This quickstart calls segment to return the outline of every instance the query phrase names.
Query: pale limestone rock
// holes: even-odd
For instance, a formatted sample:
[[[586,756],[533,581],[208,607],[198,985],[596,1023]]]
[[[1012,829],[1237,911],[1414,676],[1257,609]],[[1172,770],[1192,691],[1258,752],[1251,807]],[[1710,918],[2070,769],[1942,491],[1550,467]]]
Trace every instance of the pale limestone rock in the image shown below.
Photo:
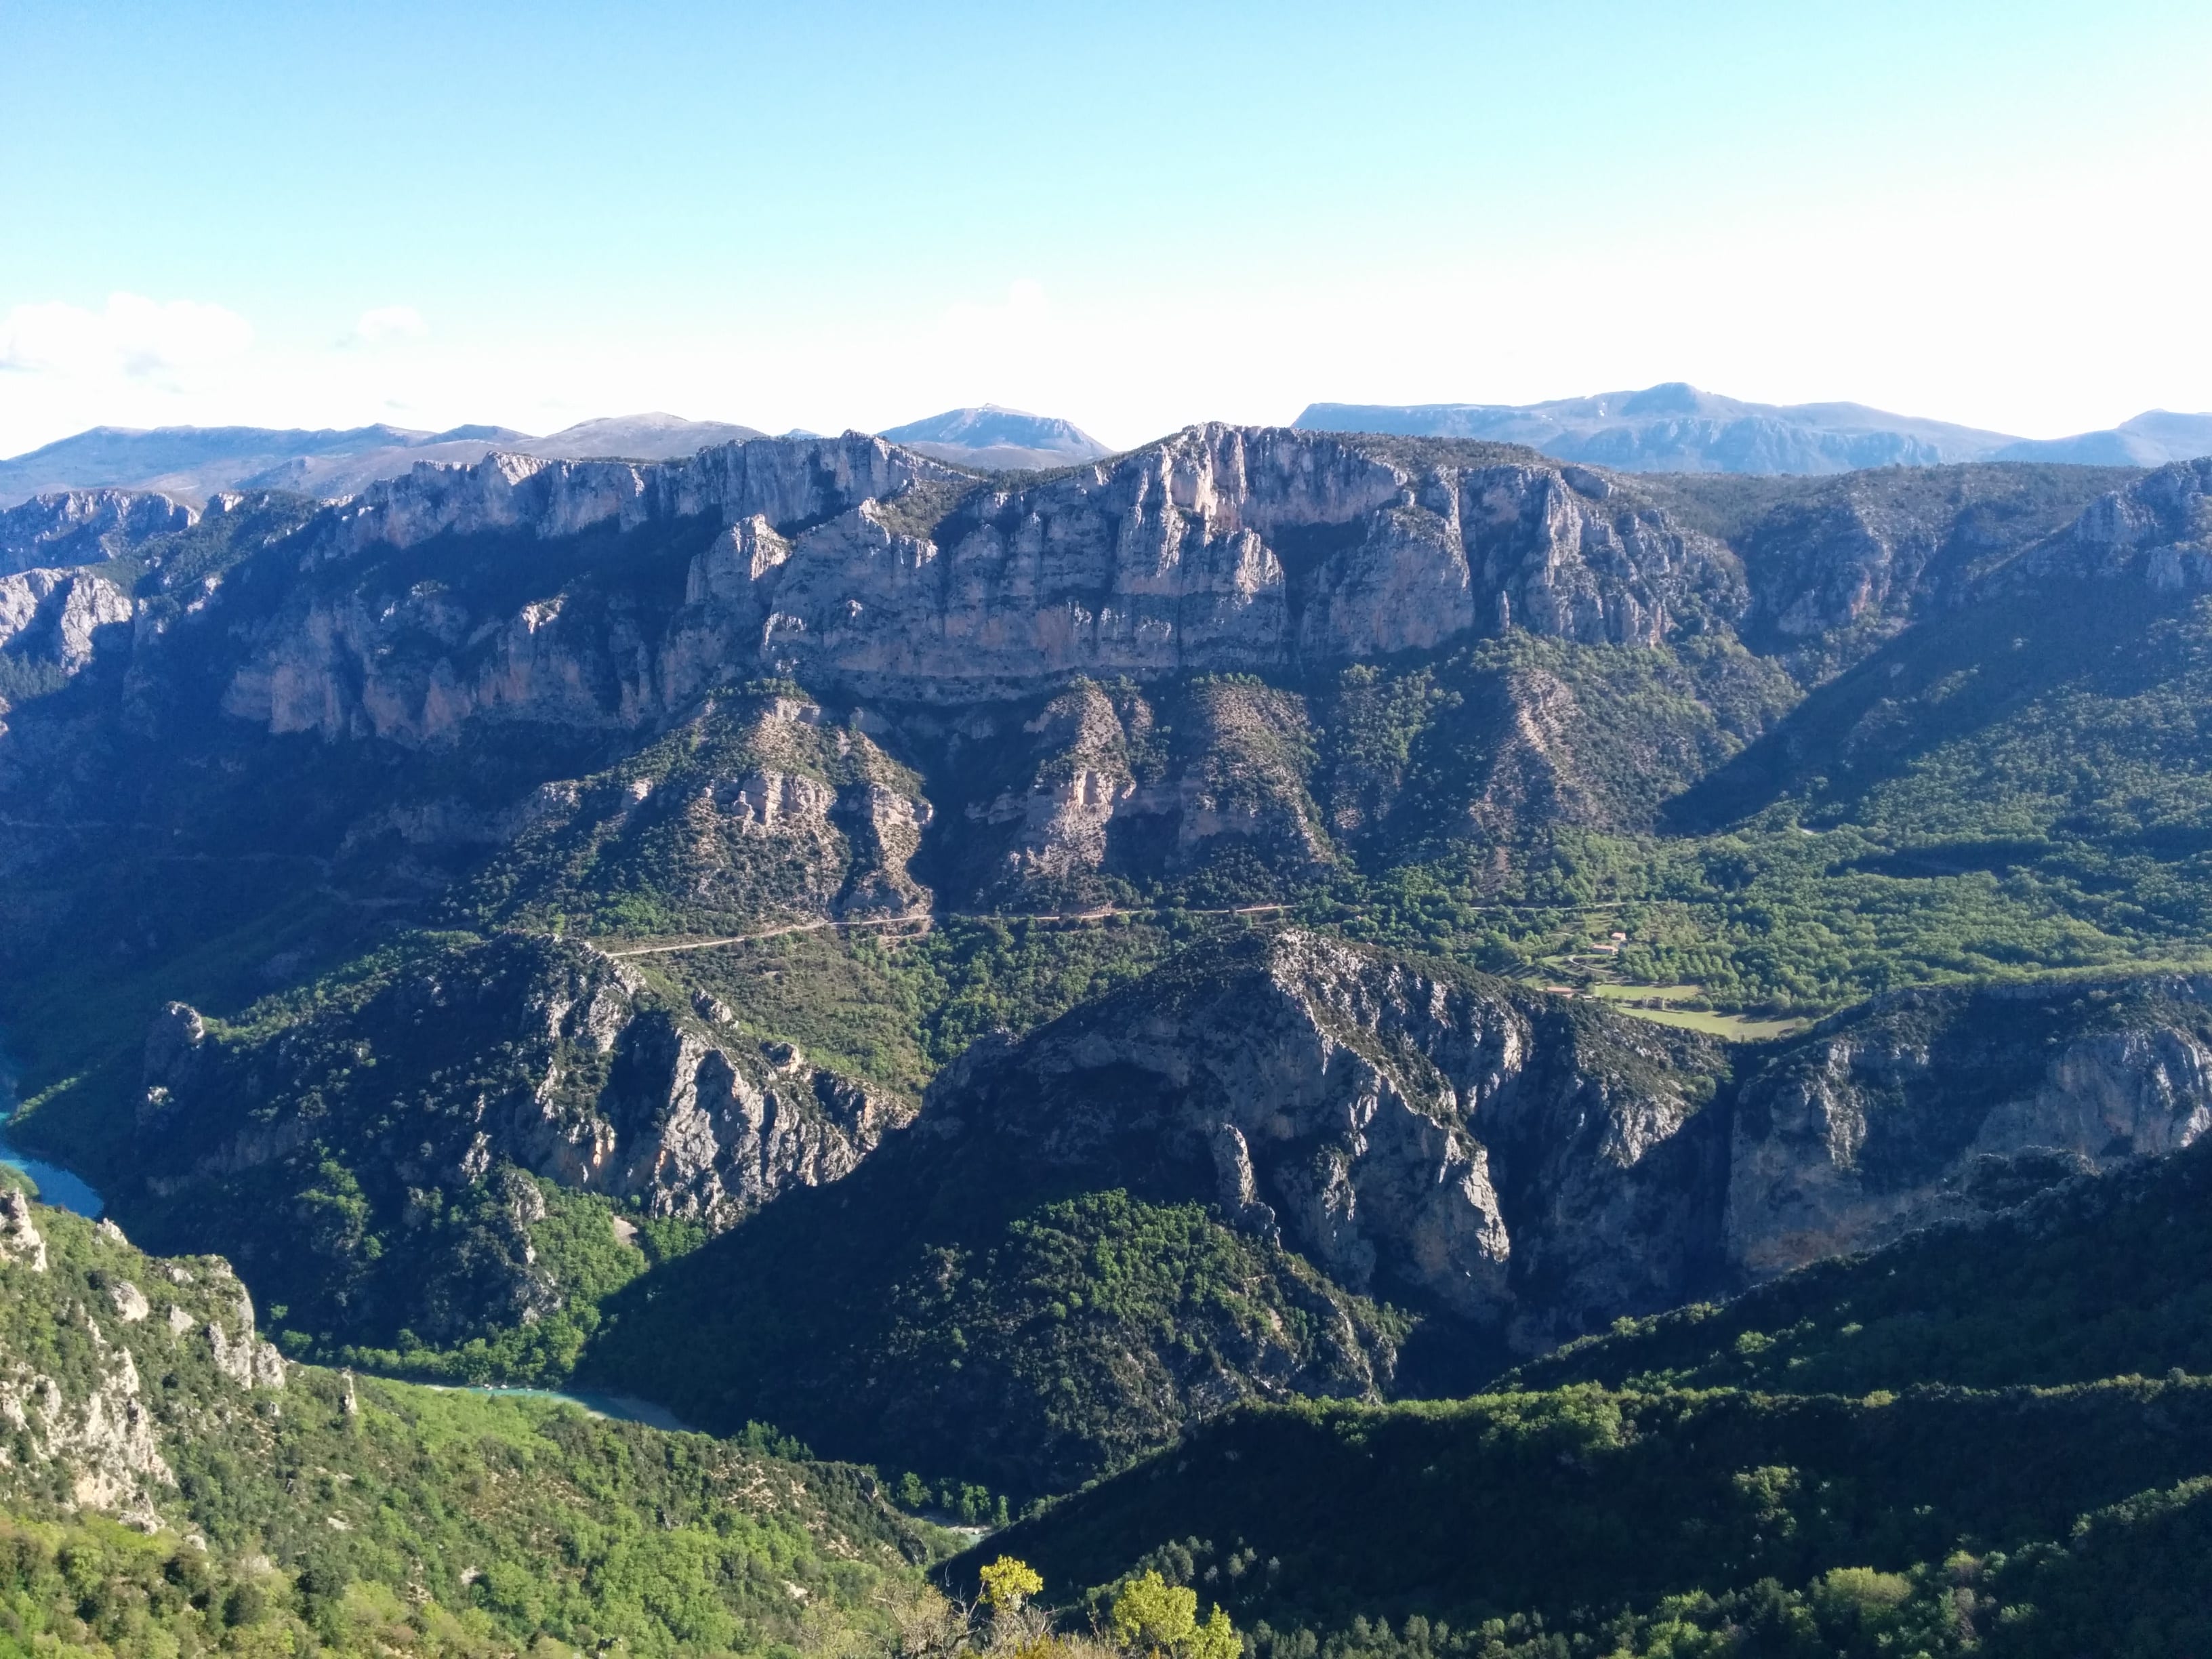
[[[1017,875],[1065,876],[1077,870],[1096,870],[1104,863],[1109,821],[1137,787],[1126,762],[1121,720],[1100,688],[1087,682],[1062,693],[1024,729],[1053,754],[1019,805],[1007,798],[1004,816],[1019,814],[1023,826],[1007,857]],[[996,804],[986,812],[970,812],[979,819],[996,818],[1002,811]]]
[[[2029,1048],[2033,1063],[2011,1092],[1988,1100],[1990,1072],[2018,1059],[2020,1034],[2038,1029],[2043,1004],[2073,994],[2064,988],[1993,988],[1970,994],[1909,991],[1830,1023],[1746,1087],[1732,1139],[1726,1217],[1726,1252],[1744,1279],[1762,1279],[1830,1255],[1874,1249],[1930,1223],[1975,1216],[2030,1184],[2180,1150],[2212,1128],[2212,1053],[2189,1030],[2155,1022],[2081,1034],[2057,1047]],[[1889,1012],[1996,1011],[2008,1052],[1947,1056],[1929,1048],[1916,1024],[1891,1029]],[[2145,982],[2184,1004],[2212,1000],[2212,981],[2189,978]],[[1945,1106],[1957,1094],[1985,1097],[1969,1115]]]
[[[1874,1248],[1914,1229],[2014,1204],[2057,1178],[2177,1151],[2212,1129],[2212,1050],[2197,1034],[2212,977],[1911,993],[1838,1018],[1807,1037],[1741,1058],[1735,1097],[1718,1110],[1705,1104],[1730,1068],[1717,1044],[1489,981],[1431,975],[1346,945],[1288,928],[1272,938],[1213,947],[1050,1024],[1018,1045],[980,1043],[939,1077],[915,1133],[1012,1140],[1037,1162],[1115,1170],[1133,1140],[1206,1181],[1233,1224],[1282,1241],[1355,1290],[1409,1285],[1518,1353],[1842,1253]]]
[[[10,1188],[0,1192],[0,1260],[20,1263],[35,1273],[46,1273],[48,1264],[46,1243],[33,1218],[29,1201],[20,1189]]]
[[[152,1310],[148,1299],[137,1286],[125,1280],[114,1280],[108,1287],[109,1295],[118,1318],[126,1324],[145,1320]]]
[[[118,556],[150,538],[188,528],[199,516],[191,507],[160,493],[113,489],[88,489],[46,493],[0,511],[0,575],[28,569],[92,563]]]
[[[204,1328],[204,1334],[209,1342],[216,1370],[240,1389],[251,1389],[253,1379],[252,1347],[254,1340],[250,1334],[241,1340],[226,1330],[219,1322],[210,1321]]]
[[[204,1328],[217,1370],[240,1389],[283,1389],[286,1381],[286,1363],[274,1346],[258,1338],[252,1299],[243,1286],[233,1281],[235,1291],[234,1312],[228,1328],[222,1319],[210,1320]]]
[[[2012,576],[2015,584],[2037,582],[2052,576],[2133,578],[2156,591],[2178,592],[2212,588],[2212,457],[2162,466],[2090,505],[2069,529],[2020,561]]]
[[[907,1105],[796,1061],[783,1077],[762,1077],[742,1058],[658,1016],[646,1016],[628,1034],[638,1078],[649,1084],[649,1095],[604,1095],[591,1146],[599,1156],[590,1165],[568,1164],[564,1178],[618,1197],[641,1196],[650,1214],[691,1216],[719,1226],[732,1223],[793,1186],[823,1184],[848,1174],[911,1110]]]
[[[1735,556],[1634,494],[1544,461],[1470,467],[1389,463],[1330,434],[1207,425],[1015,492],[987,489],[878,439],[745,443],[657,465],[493,458],[470,470],[422,468],[332,512],[307,535],[309,561],[338,561],[376,541],[407,546],[441,533],[519,530],[549,538],[607,525],[643,532],[706,513],[726,527],[690,564],[682,611],[658,633],[643,633],[633,611],[552,596],[505,615],[467,611],[443,589],[421,588],[392,603],[337,588],[301,598],[258,630],[224,707],[271,730],[438,742],[470,720],[495,716],[629,727],[665,720],[717,685],[764,673],[805,672],[871,695],[942,701],[1035,691],[1080,673],[1146,677],[1201,670],[1273,670],[1387,653],[1516,626],[1588,642],[1656,643],[1696,617],[1740,616],[1748,600]]]
[[[91,662],[100,629],[131,623],[133,613],[130,599],[106,578],[84,571],[33,569],[0,578],[0,647],[21,641],[19,650],[36,644],[36,653],[73,674]]]
[[[141,1381],[129,1349],[118,1348],[87,1398],[72,1403],[57,1382],[20,1364],[0,1382],[0,1418],[21,1433],[33,1462],[60,1464],[70,1477],[72,1500],[77,1508],[107,1511],[141,1530],[157,1531],[162,1523],[154,1506],[153,1488],[174,1485],[174,1476],[160,1449],[151,1413],[141,1398]]]
[[[982,878],[1017,891],[1030,882],[1098,872],[1108,865],[1117,836],[1141,837],[1171,872],[1194,868],[1224,837],[1249,842],[1287,867],[1316,869],[1334,858],[1301,771],[1288,757],[1310,744],[1302,700],[1258,684],[1224,681],[1190,689],[1176,720],[1185,757],[1169,775],[1160,776],[1156,756],[1148,782],[1139,782],[1131,757],[1156,735],[1156,714],[1146,697],[1123,686],[1113,693],[1084,680],[1060,693],[1021,728],[1033,757],[1024,794],[1007,789],[968,804],[963,816],[984,843],[998,842],[994,864]]]
[[[740,828],[764,834],[781,827],[825,827],[836,792],[818,780],[800,775],[769,771],[753,773],[739,781],[726,809],[733,823]]]
[[[811,1066],[794,1049],[768,1056],[727,1030],[730,1011],[702,994],[704,1028],[655,1006],[640,1006],[645,983],[623,964],[586,948],[518,937],[497,941],[445,965],[438,977],[395,989],[424,1020],[454,1022],[475,1036],[489,1029],[514,1033],[531,1084],[479,1102],[473,1120],[435,1114],[418,1121],[422,1150],[410,1158],[404,1178],[422,1187],[453,1180],[498,1182],[518,1270],[516,1316],[526,1319],[558,1305],[558,1290],[534,1262],[528,1231],[546,1212],[543,1193],[507,1164],[572,1188],[642,1200],[648,1214],[691,1216],[717,1227],[733,1222],[792,1188],[841,1179],[913,1112],[912,1103]],[[202,1176],[256,1169],[298,1143],[297,1119],[246,1122],[167,1189],[178,1192]],[[202,1322],[212,1352],[233,1381],[270,1386],[271,1370],[255,1373],[252,1305],[236,1288],[237,1317]],[[198,1082],[181,1103],[185,1113],[208,1113],[235,1092],[231,1062],[210,1038]]]

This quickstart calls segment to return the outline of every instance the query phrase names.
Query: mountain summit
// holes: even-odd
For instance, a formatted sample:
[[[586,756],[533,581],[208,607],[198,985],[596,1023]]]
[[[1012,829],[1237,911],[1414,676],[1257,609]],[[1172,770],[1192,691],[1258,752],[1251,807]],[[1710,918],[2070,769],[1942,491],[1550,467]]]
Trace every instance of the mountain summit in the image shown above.
[[[996,471],[1048,470],[1101,459],[1113,453],[1109,447],[1066,421],[987,404],[957,409],[884,431],[880,435],[932,458],[968,466]]]

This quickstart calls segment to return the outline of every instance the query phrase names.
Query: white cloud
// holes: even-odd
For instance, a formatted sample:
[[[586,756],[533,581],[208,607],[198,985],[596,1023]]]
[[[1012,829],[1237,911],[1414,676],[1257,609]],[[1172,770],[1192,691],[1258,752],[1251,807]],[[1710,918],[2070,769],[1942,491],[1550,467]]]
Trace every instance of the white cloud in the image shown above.
[[[357,320],[349,343],[374,347],[392,342],[425,338],[430,331],[420,311],[410,306],[388,306],[366,310]]]
[[[182,300],[162,302],[129,293],[117,293],[97,312],[61,302],[15,306],[0,321],[0,370],[81,380],[136,382],[176,388],[194,374],[227,363],[245,353],[252,343],[252,329],[243,318],[220,306]]]

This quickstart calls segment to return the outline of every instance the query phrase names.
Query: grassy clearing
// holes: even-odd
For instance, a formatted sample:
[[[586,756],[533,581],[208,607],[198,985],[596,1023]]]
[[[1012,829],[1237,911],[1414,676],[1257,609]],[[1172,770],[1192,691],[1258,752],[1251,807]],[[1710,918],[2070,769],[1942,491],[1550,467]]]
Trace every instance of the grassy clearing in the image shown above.
[[[1767,1042],[1793,1036],[1805,1030],[1811,1022],[1804,1019],[1755,1018],[1748,1016],[1684,1010],[1643,1008],[1615,1002],[1613,1006],[1620,1012],[1636,1018],[1703,1033],[1736,1042]]]
[[[1695,1000],[1702,997],[1701,987],[1687,984],[1657,986],[1601,983],[1589,988],[1589,993],[1605,1001],[1616,1011],[1638,1018],[1738,1042],[1767,1042],[1798,1034],[1813,1022],[1804,1018],[1761,1018],[1671,1006]],[[1654,1003],[1668,1004],[1665,1006],[1646,1006]]]

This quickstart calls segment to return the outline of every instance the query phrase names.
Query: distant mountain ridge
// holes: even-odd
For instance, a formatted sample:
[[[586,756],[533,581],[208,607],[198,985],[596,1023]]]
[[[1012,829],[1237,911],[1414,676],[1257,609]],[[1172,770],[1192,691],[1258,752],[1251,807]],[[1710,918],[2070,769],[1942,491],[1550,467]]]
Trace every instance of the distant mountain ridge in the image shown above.
[[[2112,428],[2049,441],[2020,440],[1990,459],[2010,461],[2052,461],[2075,464],[2154,466],[2212,455],[2212,414],[2189,414],[2150,410]]]
[[[1465,438],[1526,445],[1556,458],[1640,471],[1825,474],[1892,465],[1923,465],[1989,460],[2154,466],[2212,453],[2212,416],[2149,411],[2111,429],[2053,440],[2032,440],[1845,403],[1770,405],[1729,398],[1679,381],[1642,389],[1521,405],[1463,404],[1389,405],[1318,403],[1308,405],[1293,423],[1299,429]]]
[[[526,436],[503,428],[464,427],[447,433],[425,433],[379,423],[346,429],[283,429],[243,427],[132,428],[100,426],[0,462],[0,504],[12,505],[38,495],[65,490],[118,488],[150,489],[198,501],[220,489],[236,487],[261,471],[297,462],[331,462],[380,453],[409,451],[410,459],[393,468],[401,471],[415,459],[479,459],[494,443]]]
[[[682,459],[711,445],[763,436],[757,428],[726,422],[696,422],[659,412],[587,421],[541,438],[499,425],[469,424],[433,434],[380,423],[347,429],[169,427],[146,430],[101,426],[0,462],[0,508],[36,495],[73,489],[128,489],[158,491],[197,506],[220,490],[275,489],[331,498],[356,494],[371,481],[401,476],[419,462],[469,465],[498,450],[560,459],[617,458],[653,460]]]
[[[988,404],[981,406],[957,409],[882,432],[879,435],[936,459],[992,471],[1039,471],[1082,464],[1113,454],[1111,448],[1064,419],[1036,416]]]
[[[1988,461],[2153,467],[2212,454],[2212,415],[2149,410],[2110,429],[2036,441],[1844,403],[1778,406],[1744,402],[1678,383],[1526,405],[1310,404],[1292,424],[1298,430],[1472,439],[1524,446],[1554,458],[1635,471],[1782,475],[1841,473],[1870,467]],[[401,476],[419,463],[471,466],[496,451],[554,459],[680,460],[711,446],[767,435],[753,427],[654,412],[588,420],[542,437],[498,425],[467,424],[434,433],[378,423],[349,428],[95,428],[0,462],[0,510],[46,494],[118,489],[157,491],[196,508],[221,491],[279,489],[329,500],[356,495],[372,483]],[[956,409],[884,430],[878,435],[935,460],[986,471],[1049,471],[1105,459],[1116,452],[1070,422],[987,404]]]
[[[358,494],[371,483],[402,476],[419,463],[471,466],[495,451],[556,459],[680,460],[711,446],[768,435],[753,427],[651,413],[588,420],[542,437],[497,425],[466,425],[434,433],[379,423],[346,429],[170,427],[148,430],[101,426],[0,462],[0,510],[45,494],[118,489],[158,491],[196,507],[222,490],[280,489],[331,500]],[[988,405],[950,410],[882,434],[934,459],[985,471],[1046,471],[1103,458],[1114,452],[1070,422]]]

